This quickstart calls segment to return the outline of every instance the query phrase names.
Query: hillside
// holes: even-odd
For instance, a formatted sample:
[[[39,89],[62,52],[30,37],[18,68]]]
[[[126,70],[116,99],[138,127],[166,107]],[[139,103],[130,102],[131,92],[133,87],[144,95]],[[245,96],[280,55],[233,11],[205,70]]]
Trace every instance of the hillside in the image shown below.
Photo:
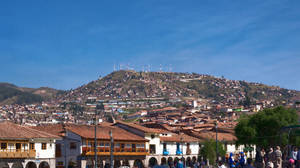
[[[60,97],[60,100],[76,101],[80,100],[84,100],[88,97],[93,96],[103,99],[135,98],[170,97],[193,97],[211,99],[218,101],[232,103],[241,102],[249,100],[254,101],[272,100],[274,102],[282,103],[282,101],[288,101],[300,96],[300,92],[281,88],[274,86],[268,86],[263,84],[246,82],[244,81],[229,80],[224,78],[218,78],[208,75],[204,75],[193,73],[148,72],[123,71],[124,70],[114,72],[104,77],[89,83],[74,90],[70,91],[62,97]]]
[[[37,88],[38,89],[28,88],[24,88],[16,86],[12,84],[6,83],[0,83],[0,105],[7,104],[24,104],[39,103],[45,100],[48,100],[52,98],[57,95],[60,91],[53,89],[45,87]]]

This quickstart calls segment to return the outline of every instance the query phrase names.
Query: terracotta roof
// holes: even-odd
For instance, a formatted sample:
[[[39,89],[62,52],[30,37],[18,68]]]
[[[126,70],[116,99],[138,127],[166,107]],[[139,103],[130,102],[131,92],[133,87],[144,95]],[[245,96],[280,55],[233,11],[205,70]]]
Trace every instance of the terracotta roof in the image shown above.
[[[126,131],[125,130],[115,126],[106,126],[98,125],[97,128],[97,139],[108,140],[110,140],[110,137],[109,132],[112,131],[113,139],[116,141],[148,141],[146,139],[131,133]],[[94,133],[95,126],[85,125],[70,125],[66,126],[66,129],[75,133],[79,135],[84,138],[94,138],[95,136],[95,131]]]
[[[63,124],[47,124],[43,125],[35,126],[31,127],[31,128],[41,131],[49,133],[55,135],[60,136],[64,136],[65,131],[64,126]]]
[[[170,136],[166,136],[160,137],[160,141],[165,142],[199,142],[199,139],[194,137],[190,136],[187,135],[182,133],[183,134],[173,134]]]
[[[162,129],[152,128],[145,127],[134,123],[128,123],[121,121],[117,121],[117,123],[129,126],[129,127],[137,129],[145,133],[167,133],[168,131]]]
[[[177,108],[175,107],[165,107],[161,109],[155,109],[151,111],[153,112],[166,111],[170,111],[177,110]]]
[[[18,125],[8,121],[3,121],[5,122],[0,122],[0,139],[22,139],[41,138],[52,138],[59,139],[60,137],[56,135],[51,134],[46,132],[40,131],[29,127]]]
[[[198,132],[192,131],[189,135],[196,137],[202,140],[215,140],[216,138],[216,133],[213,131],[208,131]],[[234,134],[230,133],[225,133],[219,132],[218,135],[218,139],[219,141],[223,141],[232,142],[237,140],[236,136]]]

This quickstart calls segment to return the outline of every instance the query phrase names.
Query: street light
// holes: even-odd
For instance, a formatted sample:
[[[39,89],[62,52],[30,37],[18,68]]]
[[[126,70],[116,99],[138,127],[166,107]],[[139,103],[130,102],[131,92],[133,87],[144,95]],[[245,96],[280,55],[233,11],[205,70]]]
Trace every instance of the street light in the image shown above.
[[[182,156],[182,162],[184,166],[184,168],[185,166],[186,168],[184,159],[183,154],[183,137],[181,137],[180,140],[182,144],[182,152],[181,150]]]
[[[114,164],[113,160],[114,160],[113,154],[114,150],[114,142],[112,134],[112,130],[109,131],[111,144],[110,155],[110,167],[113,168],[114,168]]]
[[[95,108],[95,131],[94,135],[95,133],[94,147],[95,157],[94,155],[95,159],[95,168],[97,168],[97,108]]]
[[[217,157],[216,162],[218,162],[218,158],[219,160],[218,155],[218,130],[217,132],[218,127],[218,123],[219,122],[215,121],[215,125],[216,135],[216,159]],[[218,164],[219,163],[217,163],[217,164]]]

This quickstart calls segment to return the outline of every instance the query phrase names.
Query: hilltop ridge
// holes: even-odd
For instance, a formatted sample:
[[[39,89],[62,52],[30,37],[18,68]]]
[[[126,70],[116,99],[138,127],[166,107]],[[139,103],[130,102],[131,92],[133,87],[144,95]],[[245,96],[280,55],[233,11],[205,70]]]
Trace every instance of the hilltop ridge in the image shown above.
[[[96,97],[100,99],[122,99],[145,98],[160,98],[183,97],[192,97],[210,99],[222,102],[234,103],[238,102],[249,101],[255,102],[256,101],[270,100],[279,104],[283,102],[287,102],[300,97],[300,92],[298,91],[285,89],[275,86],[270,86],[258,83],[234,80],[230,80],[223,78],[219,78],[209,75],[193,73],[161,72],[142,72],[119,70],[121,71],[115,71],[102,78],[100,78],[76,89],[70,91],[58,98],[61,100],[68,101],[77,101],[84,100],[88,97]]]
[[[35,88],[31,88],[19,87],[13,84],[7,83],[0,83],[0,105],[11,104],[26,104],[37,103],[41,103],[42,101],[49,100],[56,96],[60,91],[58,90],[46,87]]]

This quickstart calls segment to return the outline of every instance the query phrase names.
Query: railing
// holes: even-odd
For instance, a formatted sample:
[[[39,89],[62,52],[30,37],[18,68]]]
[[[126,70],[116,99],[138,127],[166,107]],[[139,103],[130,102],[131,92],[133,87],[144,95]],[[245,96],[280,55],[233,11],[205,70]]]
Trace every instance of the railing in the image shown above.
[[[143,148],[114,148],[114,150],[113,154],[116,155],[147,155],[149,151]],[[97,150],[97,154],[100,155],[105,155],[110,154],[110,148],[106,147],[98,147]],[[94,151],[95,151],[93,147],[82,147],[82,154],[85,155],[94,155]]]
[[[1,148],[0,153],[0,158],[34,158],[36,155],[36,151],[34,150],[20,150],[10,149],[2,150]]]
[[[165,150],[163,150],[163,155],[169,155],[169,151]]]
[[[180,150],[176,150],[176,155],[182,155],[182,151]]]

